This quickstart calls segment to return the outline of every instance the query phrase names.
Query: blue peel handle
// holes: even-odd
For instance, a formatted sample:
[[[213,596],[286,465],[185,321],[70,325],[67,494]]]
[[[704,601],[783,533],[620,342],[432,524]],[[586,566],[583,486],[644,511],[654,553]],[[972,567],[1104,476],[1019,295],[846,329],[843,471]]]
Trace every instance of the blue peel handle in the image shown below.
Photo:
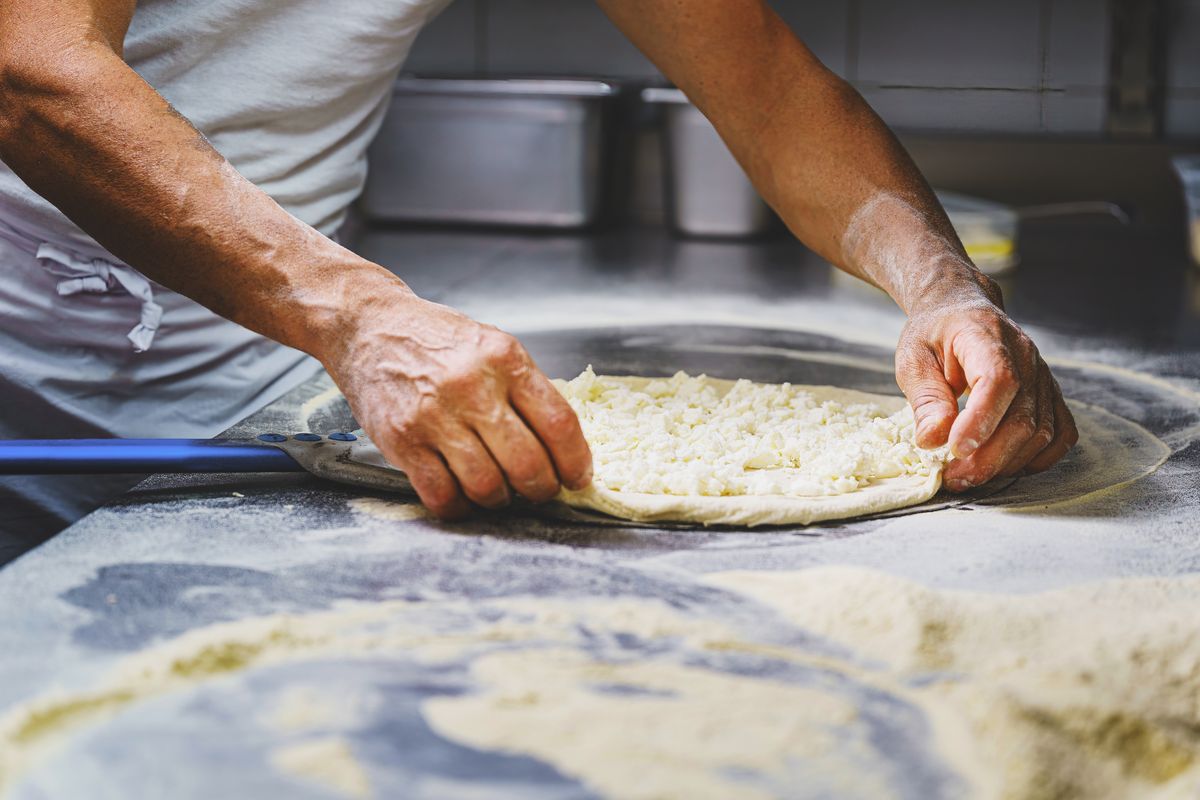
[[[181,439],[76,439],[72,440],[0,440],[0,475],[167,473],[189,472],[193,473],[296,472],[304,469],[282,450],[270,444],[250,441]]]

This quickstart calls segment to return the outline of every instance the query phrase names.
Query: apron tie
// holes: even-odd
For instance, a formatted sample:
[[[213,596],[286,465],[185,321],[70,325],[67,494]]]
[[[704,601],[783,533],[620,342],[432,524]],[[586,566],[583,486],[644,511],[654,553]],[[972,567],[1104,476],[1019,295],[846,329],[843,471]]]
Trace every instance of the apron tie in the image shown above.
[[[42,243],[37,247],[36,258],[49,264],[44,264],[59,280],[57,287],[58,295],[65,297],[82,293],[93,294],[104,294],[122,291],[141,301],[140,321],[127,335],[137,353],[149,351],[163,315],[163,308],[154,302],[151,284],[144,276],[129,267],[98,258],[85,258],[52,244]]]

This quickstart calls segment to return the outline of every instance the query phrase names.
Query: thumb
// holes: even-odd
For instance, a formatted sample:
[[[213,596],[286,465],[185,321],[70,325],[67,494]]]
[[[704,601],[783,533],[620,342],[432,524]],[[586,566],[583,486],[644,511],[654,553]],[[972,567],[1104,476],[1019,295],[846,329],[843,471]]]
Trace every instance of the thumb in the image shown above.
[[[916,442],[920,447],[929,448],[942,446],[947,442],[950,431],[958,412],[957,395],[946,379],[941,365],[936,355],[927,347],[917,346],[897,350],[896,359],[896,374],[897,382],[913,409],[916,425]]]

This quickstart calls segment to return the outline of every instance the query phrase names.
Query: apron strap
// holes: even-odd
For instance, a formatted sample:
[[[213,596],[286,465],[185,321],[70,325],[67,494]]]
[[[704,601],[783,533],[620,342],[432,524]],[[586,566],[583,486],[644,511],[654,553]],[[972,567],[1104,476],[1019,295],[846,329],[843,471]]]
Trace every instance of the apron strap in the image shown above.
[[[122,291],[141,301],[140,320],[127,335],[137,354],[149,350],[162,319],[163,311],[161,306],[154,302],[151,284],[146,278],[132,268],[97,258],[85,258],[50,243],[42,243],[37,247],[36,258],[65,269],[67,273],[51,268],[55,275],[61,278],[57,285],[57,293],[64,297],[80,294],[104,294]]]

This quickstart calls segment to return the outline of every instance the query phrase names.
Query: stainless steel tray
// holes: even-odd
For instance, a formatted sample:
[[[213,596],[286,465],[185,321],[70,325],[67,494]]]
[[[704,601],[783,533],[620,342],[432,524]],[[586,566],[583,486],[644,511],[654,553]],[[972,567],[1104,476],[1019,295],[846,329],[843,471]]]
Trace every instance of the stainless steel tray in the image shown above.
[[[374,221],[577,228],[593,225],[602,215],[605,194],[603,177],[608,159],[607,117],[619,87],[609,82],[576,80],[478,80],[403,78],[397,82],[389,111],[369,152],[370,172],[360,205],[365,217]]]
[[[663,116],[664,195],[668,220],[674,230],[685,235],[739,238],[763,234],[775,227],[776,217],[759,195],[710,122],[678,89],[657,87],[643,90],[642,101],[662,107]]]

